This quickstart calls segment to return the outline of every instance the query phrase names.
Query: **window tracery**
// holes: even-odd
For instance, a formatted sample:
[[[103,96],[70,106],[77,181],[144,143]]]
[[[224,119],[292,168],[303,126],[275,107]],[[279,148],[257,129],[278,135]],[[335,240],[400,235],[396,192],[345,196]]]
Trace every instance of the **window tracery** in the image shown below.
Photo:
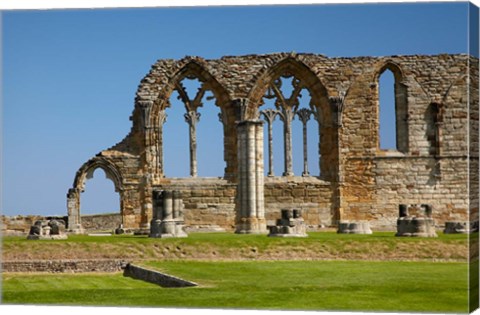
[[[292,131],[292,123],[296,116],[302,124],[303,154],[303,169],[302,176],[309,176],[308,163],[308,155],[307,124],[313,114],[318,123],[319,113],[311,100],[309,104],[309,108],[301,107],[300,100],[303,91],[306,90],[310,93],[305,84],[292,73],[285,72],[270,83],[267,88],[263,97],[265,100],[274,100],[274,108],[265,109],[260,111],[260,115],[267,122],[268,130],[268,176],[274,176],[273,165],[273,141],[272,126],[277,116],[282,121],[283,125],[284,157],[284,171],[282,176],[294,176],[293,166]]]

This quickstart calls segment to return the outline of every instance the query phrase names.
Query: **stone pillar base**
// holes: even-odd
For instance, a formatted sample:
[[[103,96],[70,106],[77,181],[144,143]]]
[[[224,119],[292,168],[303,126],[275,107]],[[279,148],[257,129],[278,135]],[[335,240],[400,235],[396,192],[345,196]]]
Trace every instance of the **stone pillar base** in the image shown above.
[[[163,220],[165,221],[157,220],[152,220],[151,228],[150,230],[149,237],[154,238],[181,238],[188,237],[187,233],[184,230],[184,222],[176,220]]]
[[[395,236],[400,236],[423,237],[437,237],[435,229],[435,223],[432,218],[402,217],[397,220],[397,232]]]
[[[268,234],[268,232],[265,219],[249,218],[243,218],[240,223],[237,223],[236,226],[235,233],[238,234]]]
[[[67,231],[67,233],[72,234],[85,234],[85,230],[84,229],[80,224],[78,224],[71,226]]]
[[[370,228],[369,222],[351,222],[346,221],[342,222],[339,222],[338,227],[337,233],[342,234],[372,234],[372,230]]]
[[[475,222],[457,221],[453,221],[455,222],[445,222],[445,225],[444,234],[469,234],[471,233],[478,232],[478,221],[476,222],[477,228],[475,228]]]

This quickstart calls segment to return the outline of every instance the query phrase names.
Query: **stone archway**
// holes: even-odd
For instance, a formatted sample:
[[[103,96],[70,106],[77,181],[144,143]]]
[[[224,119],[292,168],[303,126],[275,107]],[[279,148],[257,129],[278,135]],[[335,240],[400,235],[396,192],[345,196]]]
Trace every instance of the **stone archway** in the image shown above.
[[[122,177],[118,169],[112,161],[104,157],[94,157],[81,166],[77,172],[74,181],[73,188],[69,189],[67,195],[68,225],[68,229],[70,232],[79,234],[83,233],[83,228],[81,223],[80,204],[80,195],[85,189],[85,184],[87,180],[92,178],[95,171],[99,168],[105,172],[107,178],[111,180],[114,183],[115,191],[120,194],[120,211],[123,218],[123,197],[122,193],[123,189],[122,184]]]

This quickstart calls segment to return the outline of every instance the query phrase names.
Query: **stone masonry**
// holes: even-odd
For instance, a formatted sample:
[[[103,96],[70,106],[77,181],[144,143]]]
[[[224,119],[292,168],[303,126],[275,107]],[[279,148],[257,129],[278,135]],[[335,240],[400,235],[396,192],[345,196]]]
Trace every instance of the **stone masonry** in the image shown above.
[[[467,55],[451,55],[332,58],[314,54],[277,53],[264,55],[228,56],[212,60],[189,56],[179,60],[158,60],[140,83],[136,94],[131,131],[121,142],[99,153],[80,167],[67,196],[69,231],[82,233],[80,198],[86,181],[97,168],[102,168],[120,193],[122,225],[126,228],[149,229],[154,213],[154,191],[179,191],[183,198],[185,227],[214,226],[239,233],[267,233],[267,221],[278,219],[281,209],[300,209],[309,230],[324,226],[337,226],[339,222],[368,222],[372,228],[388,228],[395,231],[399,204],[430,204],[436,225],[443,225],[447,222],[478,221],[478,59]],[[199,110],[206,91],[213,95],[223,129],[225,169],[223,178],[202,178],[197,176],[196,146],[196,127],[201,125]],[[163,133],[163,129],[170,107],[170,98],[174,90],[185,105],[185,120],[190,136],[190,178],[170,178],[165,176],[163,158],[163,138],[175,136]],[[384,150],[379,146],[379,76],[387,70],[394,74],[395,113],[396,149]],[[302,174],[294,174],[292,167],[292,140],[291,121],[298,118],[305,128],[317,127],[319,138],[318,147],[309,149],[318,152],[320,174],[311,174],[305,153]],[[270,125],[277,117],[283,125],[284,169],[275,174],[272,166]],[[195,78],[202,84],[194,98],[187,94],[181,80]],[[311,96],[309,107],[300,108],[298,100],[305,91]],[[291,78],[292,92],[287,96],[280,84],[284,78]],[[269,109],[262,107],[270,99],[275,101],[275,108]],[[263,165],[263,155],[268,156],[269,165]],[[303,148],[306,153],[306,132],[304,132]],[[264,127],[269,136],[264,139]]]

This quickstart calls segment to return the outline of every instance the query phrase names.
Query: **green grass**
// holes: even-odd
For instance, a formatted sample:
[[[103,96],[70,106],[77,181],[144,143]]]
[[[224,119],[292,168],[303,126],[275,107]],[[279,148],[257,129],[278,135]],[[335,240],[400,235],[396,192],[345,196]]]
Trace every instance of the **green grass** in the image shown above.
[[[372,235],[357,235],[339,234],[332,232],[311,232],[308,238],[271,238],[264,235],[240,235],[232,233],[191,233],[187,238],[177,239],[156,239],[143,236],[119,235],[104,237],[97,237],[82,235],[70,235],[67,240],[57,240],[29,241],[22,237],[4,237],[3,242],[3,254],[5,260],[39,259],[83,259],[116,258],[153,260],[182,258],[191,260],[198,259],[289,259],[296,254],[299,259],[336,259],[421,260],[444,259],[462,261],[466,261],[468,256],[466,235],[458,234],[445,235],[439,232],[439,238],[403,238],[395,237],[393,232],[377,232]]]
[[[333,261],[263,261],[229,262],[166,261],[143,263],[151,267],[199,283],[200,287],[169,289],[124,277],[120,274],[64,274],[60,275],[20,274],[3,274],[3,302],[9,304],[39,304],[178,307],[207,308],[264,309],[372,311],[421,312],[468,312],[467,263],[397,262]]]

